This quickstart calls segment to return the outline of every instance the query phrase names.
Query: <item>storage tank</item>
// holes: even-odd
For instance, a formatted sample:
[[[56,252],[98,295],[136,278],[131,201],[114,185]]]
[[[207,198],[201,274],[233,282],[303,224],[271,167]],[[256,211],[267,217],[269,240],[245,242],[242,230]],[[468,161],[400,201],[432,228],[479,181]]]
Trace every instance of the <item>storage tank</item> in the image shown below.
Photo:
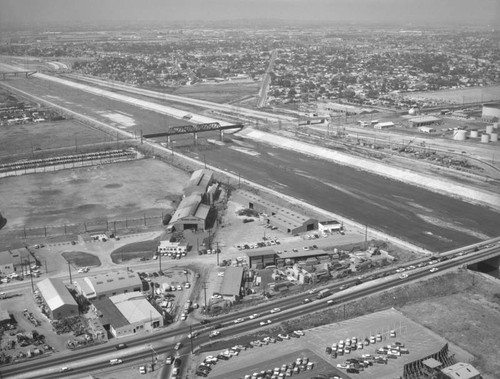
[[[453,138],[454,140],[458,140],[462,141],[466,140],[466,131],[464,130],[455,130],[453,133]]]
[[[499,127],[499,123],[497,122],[495,123],[493,123],[493,129],[498,129]]]
[[[488,143],[489,141],[489,135],[487,134],[482,134],[481,137],[481,143]]]
[[[491,134],[493,131],[493,125],[487,125],[486,128],[486,132],[487,134]]]
[[[490,141],[493,142],[498,142],[498,133],[493,132],[493,133],[490,134]]]
[[[476,130],[471,130],[470,133],[470,137],[473,138],[478,138],[478,131]]]

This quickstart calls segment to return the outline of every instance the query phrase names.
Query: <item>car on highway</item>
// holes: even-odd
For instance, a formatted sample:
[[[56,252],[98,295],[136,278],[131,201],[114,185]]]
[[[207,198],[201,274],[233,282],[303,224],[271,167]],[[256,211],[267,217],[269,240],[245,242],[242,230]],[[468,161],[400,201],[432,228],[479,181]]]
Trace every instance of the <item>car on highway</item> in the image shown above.
[[[254,319],[259,317],[261,315],[257,313],[256,313],[251,315],[250,314],[249,319]]]
[[[174,347],[175,350],[179,350],[182,346],[182,343],[180,342],[178,342]]]
[[[431,273],[437,272],[439,269],[436,267],[434,267],[429,270]]]
[[[305,304],[312,302],[312,300],[308,298],[305,298],[303,301],[304,305]]]
[[[262,326],[266,325],[271,324],[271,320],[267,320],[265,321],[261,321],[260,324]]]
[[[234,322],[236,324],[246,321],[245,320],[244,318],[237,318],[239,319],[235,319]]]
[[[213,338],[219,335],[220,335],[220,331],[214,330],[209,333],[209,338]]]
[[[169,365],[173,363],[174,359],[175,358],[171,355],[168,355],[166,358],[165,364]]]
[[[333,300],[329,300],[325,303],[328,305],[334,305],[335,303],[335,301]]]
[[[408,274],[403,273],[403,275],[402,273],[399,277],[400,279],[404,279],[408,278]]]
[[[350,285],[343,285],[339,287],[339,290],[344,290],[350,287],[348,286]]]
[[[396,273],[400,273],[405,271],[405,268],[401,267],[402,268],[398,268],[396,271]]]
[[[59,371],[62,372],[66,372],[71,371],[71,368],[69,367],[64,366],[66,367],[61,367]]]
[[[415,266],[411,265],[412,266],[408,266],[407,269],[408,270],[412,270],[416,268]]]
[[[274,308],[269,312],[272,313],[277,313],[281,311],[281,309],[279,308]]]
[[[122,360],[120,359],[111,359],[110,361],[110,365],[114,365],[121,364],[122,362]]]
[[[117,345],[116,344],[115,349],[117,349],[118,350],[127,348],[127,344],[123,343],[121,343]]]
[[[193,331],[193,332],[188,334],[187,337],[187,338],[191,339],[192,338],[196,338],[199,334],[199,332],[197,331]]]

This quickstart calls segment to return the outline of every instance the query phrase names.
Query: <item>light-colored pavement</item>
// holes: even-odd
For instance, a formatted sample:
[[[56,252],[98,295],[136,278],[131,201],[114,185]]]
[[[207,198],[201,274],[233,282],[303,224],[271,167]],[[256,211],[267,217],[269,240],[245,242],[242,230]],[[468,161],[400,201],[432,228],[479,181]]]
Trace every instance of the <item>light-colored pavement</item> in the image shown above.
[[[468,201],[485,203],[500,210],[500,195],[482,190],[478,190],[464,185],[459,185],[441,178],[427,176],[407,170],[394,167],[363,158],[357,157],[299,141],[252,129],[246,129],[239,134],[248,138],[305,154],[319,157],[333,161],[339,164],[347,165],[361,170],[370,172],[396,180],[405,182],[419,187],[423,187],[435,192],[444,193],[454,196],[467,199]]]

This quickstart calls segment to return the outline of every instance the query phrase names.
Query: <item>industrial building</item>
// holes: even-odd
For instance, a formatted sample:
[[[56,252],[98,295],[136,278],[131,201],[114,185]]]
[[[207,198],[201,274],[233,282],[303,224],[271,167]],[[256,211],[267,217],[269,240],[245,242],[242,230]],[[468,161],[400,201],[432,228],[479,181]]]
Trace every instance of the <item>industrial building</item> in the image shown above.
[[[117,272],[113,272],[91,276],[84,277],[83,279],[76,279],[75,284],[78,292],[90,300],[103,298],[131,292],[135,292],[142,291],[142,282],[137,273],[122,271]]]
[[[102,324],[114,337],[118,338],[144,332],[150,332],[165,325],[163,317],[149,302],[142,293],[135,292],[131,292],[92,301],[92,309],[99,318]]]
[[[481,379],[481,373],[471,365],[467,363],[459,362],[455,364],[445,368],[441,369],[441,371],[444,375],[445,378],[452,379]]]
[[[62,281],[62,280],[54,278],[47,278],[37,283],[38,290],[46,306],[45,310],[49,317],[55,320],[57,320],[73,316],[77,316],[79,313],[78,304]]]
[[[183,198],[173,215],[169,223],[168,229],[173,231],[194,230],[206,230],[206,225],[207,217],[211,207],[202,203],[202,195],[195,193],[191,195]]]
[[[392,127],[396,126],[395,125],[394,123],[389,121],[390,122],[380,122],[374,125],[374,129],[384,129]]]
[[[246,191],[238,190],[232,195],[235,200],[245,205],[247,208],[255,210],[263,215],[266,219],[268,224],[273,226],[284,233],[297,234],[318,229],[318,220],[291,210],[287,208],[265,199]]]
[[[164,254],[174,255],[181,254],[185,255],[187,253],[188,247],[188,243],[183,241],[184,242],[171,242],[168,240],[164,241],[160,241],[160,243],[157,249],[158,254],[166,255]]]
[[[23,276],[23,271],[29,270],[30,262],[33,264],[34,260],[28,250],[24,248],[20,249],[15,249],[7,251],[0,252],[0,275],[6,275],[16,273]]]
[[[214,200],[217,191],[218,185],[214,180],[212,171],[203,169],[193,172],[189,181],[184,190],[184,197],[179,204],[170,221],[167,230],[172,231],[195,230],[205,230],[207,226],[206,224],[208,215],[210,210],[210,205]]]
[[[423,133],[428,133],[428,134],[436,132],[436,129],[431,127],[425,126],[422,126],[418,127],[418,130]]]
[[[256,250],[252,250],[246,251],[246,253],[250,267],[256,269],[264,268],[268,266],[274,266],[278,267],[283,266],[289,266],[299,262],[306,261],[311,258],[319,258],[331,255],[325,251],[320,249],[308,250],[306,251],[301,249],[296,252],[293,251],[283,252],[279,254],[274,250],[270,249],[264,249],[262,250],[258,249]]]
[[[500,103],[494,103],[490,104],[483,104],[482,109],[482,115],[481,117],[483,121],[492,122],[496,122],[500,121]]]
[[[412,118],[408,120],[409,123],[411,128],[420,127],[424,127],[442,123],[441,122],[441,119],[438,118],[433,116],[421,116],[413,118]]]
[[[219,292],[223,299],[228,301],[235,302],[239,301],[241,296],[241,290],[243,278],[243,267],[236,267],[230,266],[225,269],[223,282],[221,288]]]
[[[324,221],[318,222],[318,231],[323,232],[339,232],[344,229],[343,228],[343,224],[335,220],[332,220],[328,221]]]

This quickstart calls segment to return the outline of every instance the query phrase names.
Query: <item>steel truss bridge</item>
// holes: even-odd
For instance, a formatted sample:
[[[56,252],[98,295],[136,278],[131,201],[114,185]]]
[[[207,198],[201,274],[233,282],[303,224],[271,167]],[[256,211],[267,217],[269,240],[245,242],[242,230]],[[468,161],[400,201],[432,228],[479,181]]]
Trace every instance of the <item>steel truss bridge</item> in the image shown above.
[[[37,72],[38,71],[1,71],[0,73],[2,76],[2,80],[5,80],[7,76],[12,76],[16,77],[19,75],[25,75],[26,78],[28,78]]]
[[[198,133],[205,132],[216,131],[220,131],[220,138],[222,142],[224,135],[224,130],[229,130],[233,129],[242,130],[245,125],[237,124],[221,126],[218,122],[212,122],[214,123],[209,123],[193,125],[176,126],[171,128],[165,132],[158,133],[148,134],[141,136],[144,138],[152,138],[167,137],[167,143],[170,143],[170,137],[176,135],[189,134],[193,134],[194,140],[195,145],[198,138]]]

